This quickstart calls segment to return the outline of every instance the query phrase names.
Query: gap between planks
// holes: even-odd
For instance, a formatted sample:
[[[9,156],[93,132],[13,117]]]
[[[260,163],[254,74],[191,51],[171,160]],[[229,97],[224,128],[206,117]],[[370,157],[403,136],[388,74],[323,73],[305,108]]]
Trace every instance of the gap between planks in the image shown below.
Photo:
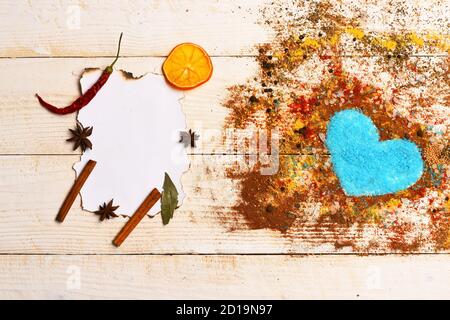
[[[108,59],[113,59],[117,56],[109,55],[76,55],[70,56],[71,55],[67,56],[5,56],[0,56],[0,60],[14,59],[85,59],[89,58]],[[221,55],[215,54],[210,54],[209,56],[212,58],[256,58],[260,55],[252,54]],[[119,58],[125,59],[140,58],[167,58],[167,55],[119,55]],[[384,55],[366,55],[362,54],[356,55],[345,54],[341,55],[337,55],[334,57],[349,58],[370,58],[381,57]],[[407,57],[414,58],[441,57],[445,58],[450,55],[443,53],[441,54],[412,54]]]
[[[225,253],[200,253],[153,253],[149,252],[135,253],[24,253],[20,252],[2,253],[0,251],[0,256],[68,256],[79,257],[88,256],[163,256],[176,256],[185,257],[194,256],[211,256],[215,257],[228,256],[267,256],[302,257],[313,257],[317,256],[336,257],[342,257],[346,256],[357,257],[382,257],[387,256],[391,257],[395,256],[400,257],[427,256],[448,256],[450,259],[450,253],[446,252],[433,252],[435,253],[425,252],[397,253],[389,252],[382,253],[376,252],[370,253],[372,252],[363,253],[353,252],[331,253],[332,252],[314,253],[251,253],[253,252],[245,253],[233,252]]]

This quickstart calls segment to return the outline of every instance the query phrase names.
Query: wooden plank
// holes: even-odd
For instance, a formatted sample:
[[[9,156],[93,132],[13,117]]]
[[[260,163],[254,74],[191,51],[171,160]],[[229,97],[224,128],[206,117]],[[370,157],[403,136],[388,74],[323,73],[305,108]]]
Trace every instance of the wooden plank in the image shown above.
[[[103,256],[26,256],[10,255],[1,257],[0,272],[0,299],[184,299],[188,297],[192,299],[446,299],[450,298],[449,255],[356,257],[348,256],[198,256],[119,256],[115,255]]]
[[[352,247],[335,245],[338,239],[350,239],[362,249],[354,249],[364,253],[390,253],[389,234],[371,225],[360,228],[356,226],[348,228],[334,226],[326,223],[317,225],[312,218],[296,227],[284,236],[279,232],[266,229],[248,230],[244,217],[232,210],[238,199],[240,185],[237,181],[227,178],[225,170],[233,161],[242,164],[246,159],[242,156],[191,156],[191,168],[182,178],[183,187],[187,197],[168,225],[163,226],[160,216],[144,219],[122,246],[118,250],[110,243],[127,220],[123,217],[100,223],[96,215],[81,210],[78,197],[63,224],[55,223],[55,217],[61,204],[73,182],[74,172],[71,168],[78,156],[0,156],[0,165],[0,253],[55,254],[146,253],[161,253],[170,254],[185,253],[226,254],[263,253],[352,253]],[[314,204],[304,203],[304,215],[314,215]],[[425,244],[413,252],[434,252],[433,246]],[[365,249],[373,241],[381,246],[377,249]],[[421,224],[416,226],[417,231],[423,232],[426,225]],[[294,160],[301,160],[300,155]]]
[[[68,129],[75,125],[75,115],[58,116],[50,113],[40,107],[34,95],[38,92],[47,99],[56,104],[64,105],[72,101],[79,94],[78,83],[80,75],[86,67],[103,67],[111,62],[108,58],[73,59],[0,59],[0,69],[5,80],[0,88],[0,154],[78,154],[73,152],[70,144],[65,142],[69,135]],[[198,148],[189,151],[195,153],[231,153],[223,141],[223,127],[228,111],[223,105],[228,93],[227,88],[236,84],[241,84],[258,74],[258,65],[253,58],[220,57],[213,59],[215,69],[212,79],[204,85],[194,90],[186,92],[182,103],[188,126],[200,134]],[[447,68],[447,59],[443,57],[431,57],[411,58],[411,63],[419,62],[425,66],[427,71],[425,75],[417,73],[400,73],[397,79],[380,70],[377,58],[347,58],[343,60],[345,68],[367,83],[374,83],[388,93],[410,82],[413,90],[419,86],[424,93],[441,88],[443,93],[448,86],[444,80]],[[159,72],[163,58],[125,58],[118,61],[117,68],[124,69],[138,75],[148,72]],[[313,84],[322,79],[321,69],[313,63],[304,65],[297,75],[301,81]],[[399,99],[405,103],[405,109],[416,103],[405,95],[405,99]],[[424,76],[428,77],[427,83],[422,80]]]
[[[311,10],[315,5],[309,1],[284,1],[254,0],[244,1],[234,0],[212,1],[204,0],[182,1],[109,1],[90,2],[82,1],[21,1],[7,0],[0,3],[0,44],[0,57],[113,56],[115,43],[121,31],[125,34],[123,54],[129,56],[165,56],[177,43],[189,41],[199,43],[212,55],[231,55],[256,54],[255,44],[267,41],[274,36],[273,30],[265,24],[265,20],[278,15],[287,20],[291,13],[293,18],[304,24]],[[406,30],[441,33],[448,29],[448,20],[446,1],[437,0],[429,1],[388,2],[376,3],[370,0],[332,2],[332,13],[341,15],[349,19],[359,17],[360,27],[368,31],[402,33]],[[280,7],[281,10],[263,15],[263,7]],[[319,26],[314,24],[313,29],[304,25],[303,29],[315,34]],[[351,41],[345,46],[354,46]],[[284,12],[286,6],[289,10]]]
[[[71,168],[79,156],[2,156],[0,160],[0,203],[0,253],[152,253],[224,253],[243,252],[271,253],[286,252],[291,250],[304,252],[305,243],[300,242],[296,243],[297,249],[293,248],[290,240],[281,238],[275,233],[263,230],[257,231],[229,232],[229,225],[238,218],[230,213],[230,209],[237,196],[233,193],[237,186],[230,180],[225,178],[220,159],[192,156],[191,170],[183,176],[182,182],[187,196],[181,208],[177,210],[169,225],[163,226],[160,216],[144,219],[120,248],[115,248],[111,242],[127,220],[122,217],[100,223],[96,215],[81,210],[79,197],[75,202],[62,225],[54,221],[59,208],[73,182],[74,172]]]
[[[253,44],[266,41],[267,33],[263,26],[257,24],[259,1],[255,0],[242,2],[238,0],[214,1],[197,0],[193,1],[115,1],[111,0],[94,2],[78,1],[28,1],[2,1],[0,5],[0,31],[0,57],[73,56],[113,56],[119,33],[124,32],[123,50],[122,55],[127,56],[164,56],[177,44],[183,42],[194,42],[203,46],[211,55],[236,55],[254,52]]]

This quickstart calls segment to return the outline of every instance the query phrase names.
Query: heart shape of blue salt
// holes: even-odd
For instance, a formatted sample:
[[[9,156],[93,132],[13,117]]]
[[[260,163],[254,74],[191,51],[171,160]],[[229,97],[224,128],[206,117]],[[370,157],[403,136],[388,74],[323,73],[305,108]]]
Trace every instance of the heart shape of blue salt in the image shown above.
[[[424,166],[420,151],[414,142],[404,139],[381,141],[378,130],[370,118],[355,109],[350,109],[335,113],[329,123],[327,128],[326,145],[331,154],[331,161],[335,172],[345,193],[350,196],[372,196],[393,193],[406,189],[415,183],[422,175]]]

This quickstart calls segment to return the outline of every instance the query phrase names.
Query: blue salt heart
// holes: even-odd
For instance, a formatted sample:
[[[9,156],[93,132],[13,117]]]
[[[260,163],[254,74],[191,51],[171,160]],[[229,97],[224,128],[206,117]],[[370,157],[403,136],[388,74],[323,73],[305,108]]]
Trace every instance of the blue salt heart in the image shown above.
[[[422,176],[424,165],[419,149],[413,142],[405,139],[400,139],[381,141],[378,130],[370,118],[358,111],[353,109],[338,112],[332,117],[328,125],[326,140],[326,145],[331,154],[331,161],[335,172],[345,193],[350,196],[372,196],[393,193],[406,189],[415,183]]]

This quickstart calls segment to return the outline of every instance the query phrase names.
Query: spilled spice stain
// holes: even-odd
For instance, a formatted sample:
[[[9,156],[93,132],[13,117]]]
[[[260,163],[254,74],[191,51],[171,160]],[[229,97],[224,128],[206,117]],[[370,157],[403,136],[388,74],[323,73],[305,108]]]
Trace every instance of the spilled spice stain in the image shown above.
[[[243,176],[230,173],[228,177],[235,178],[242,178],[242,186],[241,193],[242,201],[237,204],[234,209],[246,218],[247,226],[253,229],[269,228],[284,232],[288,230],[296,219],[294,212],[296,203],[300,202],[301,195],[296,193],[285,198],[283,202],[279,202],[272,196],[276,196],[278,192],[283,190],[283,186],[278,186],[276,181],[272,176],[262,175],[257,169],[248,173]],[[255,197],[255,195],[263,195],[267,197]]]
[[[261,175],[258,165],[248,171],[228,168],[228,177],[240,181],[240,198],[234,209],[238,215],[245,218],[246,228],[275,230],[287,237],[297,237],[298,231],[312,226],[317,233],[323,233],[323,242],[333,243],[336,249],[350,247],[359,252],[368,250],[409,252],[421,250],[434,250],[450,249],[449,156],[449,81],[448,77],[449,59],[442,57],[436,60],[413,56],[418,52],[437,54],[449,54],[448,37],[434,34],[418,34],[414,32],[382,33],[365,30],[357,18],[344,16],[339,7],[328,2],[311,3],[302,1],[293,1],[288,8],[283,1],[274,1],[271,5],[262,9],[263,22],[276,31],[272,42],[259,45],[257,60],[259,67],[258,75],[246,83],[229,87],[229,95],[224,104],[230,111],[224,129],[243,129],[251,127],[281,130],[279,170],[275,175]],[[328,122],[335,112],[355,107],[371,118],[379,130],[381,139],[407,139],[413,141],[422,151],[426,167],[420,180],[406,190],[381,196],[350,197],[344,193],[332,168],[324,142]],[[348,53],[361,55],[348,57]],[[329,233],[334,234],[331,238],[324,235]]]

